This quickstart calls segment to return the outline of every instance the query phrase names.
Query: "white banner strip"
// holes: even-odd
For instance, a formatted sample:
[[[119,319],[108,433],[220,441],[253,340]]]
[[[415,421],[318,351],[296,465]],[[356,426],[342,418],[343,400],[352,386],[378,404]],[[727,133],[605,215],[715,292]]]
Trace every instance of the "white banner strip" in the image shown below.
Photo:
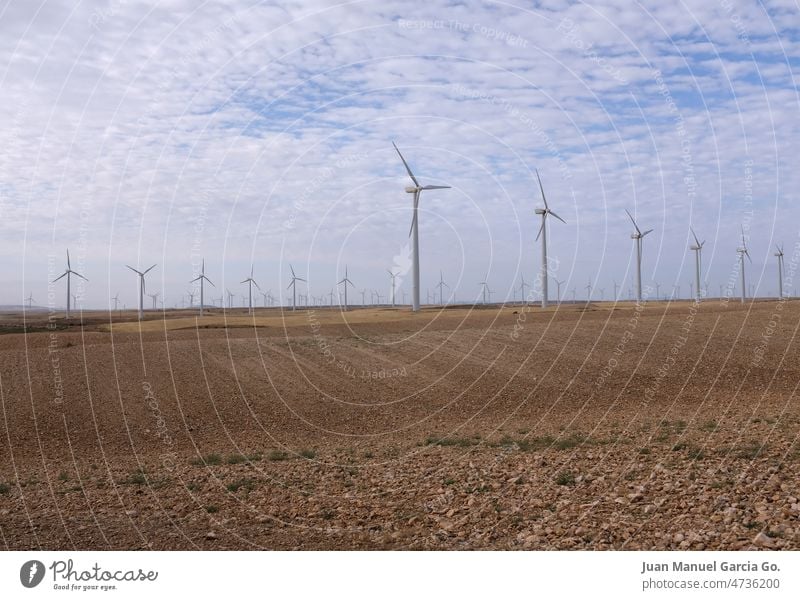
[[[800,554],[793,552],[389,552],[41,552],[1,552],[2,598],[91,597],[126,598],[229,598],[234,594],[274,598],[340,598],[344,599],[427,598],[614,598],[800,598]]]

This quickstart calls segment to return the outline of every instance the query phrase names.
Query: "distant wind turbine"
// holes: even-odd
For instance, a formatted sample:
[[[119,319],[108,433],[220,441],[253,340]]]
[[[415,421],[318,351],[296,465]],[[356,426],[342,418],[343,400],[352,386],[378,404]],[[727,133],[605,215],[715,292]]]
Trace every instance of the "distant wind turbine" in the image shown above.
[[[641,231],[629,211],[625,210],[633,224],[636,231],[631,234],[631,239],[635,240],[636,248],[636,275],[637,299],[640,303],[642,300],[641,266],[642,252],[642,239],[654,229],[650,229],[643,232]]]
[[[396,278],[398,274],[394,273],[390,270],[387,270],[390,276],[391,284],[391,304],[393,308],[395,306],[396,290],[395,286],[396,282]]]
[[[34,299],[31,292],[28,298],[26,298],[26,300],[28,304],[27,308],[30,310],[32,306],[32,301],[33,303]]]
[[[67,268],[64,273],[51,282],[54,283],[60,279],[66,276],[67,278],[67,297],[66,318],[69,318],[70,314],[71,288],[71,275],[73,274],[88,282],[88,280],[82,275],[77,272],[72,270],[71,267],[69,253],[67,248]]]
[[[241,283],[247,283],[249,291],[249,305],[248,303],[249,311],[248,309],[249,315],[253,313],[252,287],[254,284],[259,291],[261,289],[253,277],[253,267],[251,264],[251,270],[250,277],[242,281]]]
[[[525,289],[531,287],[525,282],[524,277],[525,276],[521,274],[521,281],[520,288],[522,299],[522,304],[526,303],[527,299],[526,292],[525,294]]]
[[[152,306],[153,310],[157,310],[157,304],[159,293],[157,292],[153,294],[146,294],[151,298],[152,302]]]
[[[443,297],[443,288],[446,287],[450,290],[449,285],[445,283],[443,279],[443,274],[441,270],[440,272],[440,282],[434,287],[438,287],[440,292],[440,305],[444,306]]]
[[[546,199],[538,170],[536,170],[536,174],[545,208],[539,208],[535,209],[535,214],[541,215],[541,225],[535,240],[538,240],[541,236],[542,244],[542,264],[541,268],[542,294],[541,307],[545,309],[548,305],[548,274],[546,221],[549,214],[566,224],[566,222],[549,208]]]
[[[420,278],[419,255],[418,212],[419,199],[422,190],[449,189],[451,186],[441,186],[433,185],[421,186],[416,178],[413,174],[408,164],[394,142],[392,142],[395,149],[400,157],[409,176],[415,185],[405,187],[405,192],[413,194],[413,211],[412,222],[409,235],[412,239],[413,254],[412,275],[412,310],[416,312],[420,310]]]
[[[345,271],[345,277],[340,281],[339,281],[337,285],[344,285],[344,310],[346,311],[348,310],[347,291],[347,286],[349,285],[355,287],[349,279],[348,276],[348,270],[346,264]]]
[[[137,274],[139,278],[139,292],[138,315],[138,319],[139,321],[143,320],[143,299],[145,292],[146,287],[145,280],[145,275],[156,266],[156,263],[143,272],[139,271],[128,265],[125,266]]]
[[[114,301],[114,311],[117,311],[118,309],[119,297],[118,298],[119,294],[118,291],[115,296],[110,299]]]
[[[740,225],[742,240],[742,246],[736,250],[739,255],[740,263],[741,291],[741,303],[744,304],[746,300],[746,292],[747,290],[745,282],[745,270],[744,259],[745,255],[752,264],[752,260],[747,249],[743,229]]]
[[[702,249],[705,243],[705,240],[701,242],[696,235],[692,227],[689,227],[696,243],[689,248],[695,252],[695,279],[696,299],[699,303],[702,295],[700,280],[701,264],[701,257]]]
[[[200,316],[203,317],[204,303],[204,282],[206,281],[214,287],[215,287],[211,280],[206,277],[204,273],[204,258],[201,265],[201,272],[199,276],[189,282],[192,283],[199,281],[200,283]],[[192,300],[194,294],[191,294]]]
[[[773,255],[777,257],[778,263],[778,277],[779,293],[778,297],[783,299],[783,284],[784,262],[784,258],[783,245],[781,244],[780,246],[776,245],[777,252]]]
[[[291,288],[293,293],[292,310],[296,310],[296,282],[299,281],[305,282],[306,280],[302,278],[297,277],[295,273],[291,264],[289,264],[292,275],[291,281],[287,289]]]

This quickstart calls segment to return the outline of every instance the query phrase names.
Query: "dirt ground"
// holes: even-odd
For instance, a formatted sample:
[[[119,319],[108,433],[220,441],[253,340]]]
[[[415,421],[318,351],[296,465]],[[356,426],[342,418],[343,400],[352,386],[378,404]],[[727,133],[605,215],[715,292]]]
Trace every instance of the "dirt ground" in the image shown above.
[[[800,410],[798,406],[800,301],[764,301],[746,305],[709,300],[703,303],[595,304],[552,307],[429,308],[414,316],[406,309],[286,311],[260,308],[254,317],[239,311],[149,313],[143,325],[130,313],[87,313],[66,323],[61,314],[1,315],[0,324],[0,548],[19,549],[800,549]]]

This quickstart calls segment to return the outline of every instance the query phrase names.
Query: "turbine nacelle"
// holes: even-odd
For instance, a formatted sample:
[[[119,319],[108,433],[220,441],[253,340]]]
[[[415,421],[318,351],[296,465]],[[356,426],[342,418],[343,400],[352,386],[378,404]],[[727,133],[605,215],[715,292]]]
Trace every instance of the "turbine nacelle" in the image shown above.
[[[422,188],[412,186],[408,186],[406,187],[405,188],[405,192],[411,194],[417,193]]]

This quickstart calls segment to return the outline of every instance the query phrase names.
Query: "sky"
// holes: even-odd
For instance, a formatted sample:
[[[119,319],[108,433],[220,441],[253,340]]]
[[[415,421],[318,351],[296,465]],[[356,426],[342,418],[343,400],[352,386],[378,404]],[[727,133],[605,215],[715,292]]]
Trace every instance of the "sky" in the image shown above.
[[[800,147],[800,5],[795,1],[591,2],[296,1],[242,2],[12,0],[0,3],[0,186],[1,304],[21,304],[30,294],[39,306],[64,306],[65,282],[48,283],[64,271],[68,248],[73,268],[90,280],[72,286],[82,308],[106,308],[116,293],[129,308],[135,305],[137,279],[124,265],[143,269],[155,264],[146,285],[172,307],[185,297],[203,259],[214,288],[206,288],[207,301],[231,291],[240,303],[251,268],[260,287],[287,302],[290,263],[315,297],[328,294],[347,268],[356,303],[362,290],[389,293],[389,269],[398,272],[398,296],[411,289],[409,245],[412,199],[403,189],[411,183],[391,143],[395,141],[421,182],[452,187],[421,194],[420,219],[422,300],[442,276],[459,302],[481,298],[481,281],[488,281],[494,301],[519,295],[520,276],[534,283],[540,267],[538,169],[550,208],[566,221],[548,224],[551,298],[561,280],[563,297],[612,297],[615,280],[623,298],[634,284],[632,227],[626,209],[651,233],[644,239],[643,281],[669,294],[677,284],[686,298],[695,271],[690,226],[704,242],[702,276],[711,296],[736,283],[742,227],[751,256],[746,275],[762,295],[777,293],[776,243],[784,246],[789,293],[800,256],[800,176],[796,165]]]

